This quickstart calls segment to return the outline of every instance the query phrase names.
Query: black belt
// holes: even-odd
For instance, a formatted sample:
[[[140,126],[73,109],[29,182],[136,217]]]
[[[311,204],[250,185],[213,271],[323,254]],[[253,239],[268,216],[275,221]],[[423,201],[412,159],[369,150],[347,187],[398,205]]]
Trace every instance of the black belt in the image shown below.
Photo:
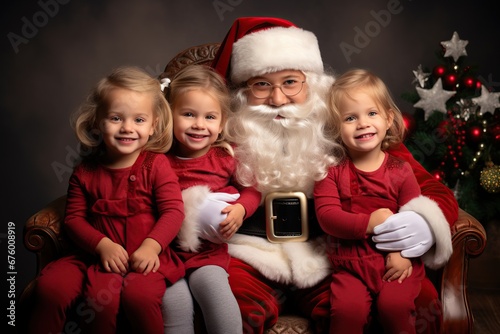
[[[251,217],[246,218],[237,233],[242,234],[266,238],[272,242],[304,241],[310,238],[324,233],[319,225],[315,214],[314,203],[312,199],[308,199],[301,193],[285,192],[276,192],[266,196],[265,205],[259,207]]]

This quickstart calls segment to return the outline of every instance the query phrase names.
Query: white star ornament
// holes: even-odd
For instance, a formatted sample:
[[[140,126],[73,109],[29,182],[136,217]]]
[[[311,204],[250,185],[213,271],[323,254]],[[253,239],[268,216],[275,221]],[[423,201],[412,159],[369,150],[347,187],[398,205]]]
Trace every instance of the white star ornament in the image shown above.
[[[418,87],[416,87],[417,92],[420,97],[420,100],[414,104],[414,107],[423,109],[425,113],[424,119],[427,120],[430,114],[435,111],[439,111],[446,114],[447,110],[446,105],[446,101],[456,94],[456,92],[443,90],[441,78],[439,78],[431,89],[425,89]]]
[[[459,36],[457,32],[454,32],[452,37],[451,40],[447,41],[442,41],[441,44],[446,50],[444,56],[445,57],[447,57],[452,56],[455,62],[462,56],[467,56],[467,54],[465,48],[467,46],[468,42],[467,40],[460,40]]]
[[[422,89],[425,85],[426,80],[427,81],[430,74],[431,73],[424,73],[423,69],[421,64],[419,64],[417,70],[413,70],[413,73],[415,77],[413,81],[413,83],[418,82],[421,88],[422,86]]]
[[[500,108],[500,104],[499,100],[500,96],[500,92],[494,93],[490,93],[487,88],[483,85],[481,87],[481,93],[480,97],[472,98],[473,102],[480,106],[480,111],[478,112],[482,115],[486,112],[490,111],[488,112],[494,113],[494,112],[496,108]]]

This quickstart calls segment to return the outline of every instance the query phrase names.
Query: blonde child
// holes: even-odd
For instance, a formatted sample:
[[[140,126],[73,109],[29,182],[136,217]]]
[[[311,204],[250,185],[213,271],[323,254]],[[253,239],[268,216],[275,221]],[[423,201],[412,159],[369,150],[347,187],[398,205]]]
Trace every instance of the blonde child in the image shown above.
[[[73,125],[85,155],[70,177],[64,226],[67,233],[79,249],[78,254],[55,262],[44,269],[38,283],[45,294],[45,300],[38,305],[33,332],[64,332],[65,315],[61,315],[76,296],[83,292],[84,303],[77,305],[77,315],[81,315],[80,324],[86,333],[114,333],[118,327],[117,316],[122,313],[130,320],[128,325],[135,333],[160,333],[163,329],[161,306],[167,283],[172,284],[184,276],[184,266],[170,246],[181,226],[184,215],[181,193],[177,178],[164,154],[170,148],[172,141],[172,121],[169,106],[160,89],[160,82],[137,67],[121,67],[99,81],[73,119]],[[56,317],[54,324],[49,322]]]
[[[179,249],[177,253],[183,259],[186,269],[186,277],[192,294],[202,310],[208,333],[226,333],[230,334],[242,332],[242,322],[239,308],[229,286],[227,272],[229,261],[228,246],[224,241],[229,240],[243,223],[243,219],[253,214],[260,202],[261,196],[255,189],[241,187],[233,177],[236,167],[232,148],[224,139],[222,131],[230,110],[230,98],[224,79],[211,68],[200,65],[190,65],[178,73],[168,85],[166,96],[172,108],[174,143],[167,155],[172,167],[178,175],[185,205],[186,217],[178,239]],[[170,319],[167,312],[164,317]]]
[[[346,157],[339,165],[330,167],[326,178],[316,183],[314,193],[316,211],[320,225],[329,236],[328,254],[333,267],[331,290],[331,304],[330,333],[363,333],[369,323],[371,312],[375,306],[375,314],[385,333],[415,333],[415,299],[420,291],[420,284],[425,275],[424,266],[419,258],[409,259],[403,258],[399,252],[384,253],[376,249],[375,244],[371,239],[374,228],[411,200],[420,195],[420,189],[410,165],[404,161],[389,154],[386,150],[402,142],[404,131],[403,116],[393,101],[387,88],[380,78],[366,70],[356,69],[347,72],[338,78],[332,86],[330,104],[332,115],[332,126],[346,152]]]

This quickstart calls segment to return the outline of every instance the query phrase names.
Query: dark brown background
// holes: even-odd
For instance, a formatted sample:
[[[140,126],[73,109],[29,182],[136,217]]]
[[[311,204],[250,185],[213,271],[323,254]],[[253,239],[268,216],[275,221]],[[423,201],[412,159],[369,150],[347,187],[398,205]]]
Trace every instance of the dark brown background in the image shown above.
[[[420,1],[416,0],[336,1],[243,0],[169,1],[162,0],[129,1],[109,0],[105,1],[61,0],[22,1],[11,0],[1,6],[2,33],[0,106],[2,118],[2,206],[0,223],[5,225],[10,221],[16,224],[16,286],[19,293],[35,272],[35,257],[23,248],[22,227],[27,218],[50,201],[65,193],[72,163],[71,158],[77,147],[68,119],[96,81],[119,65],[137,65],[156,75],[160,73],[170,58],[187,46],[221,41],[235,18],[242,16],[275,16],[285,18],[317,34],[325,64],[337,73],[352,67],[366,67],[380,75],[386,81],[403,111],[412,111],[414,107],[400,98],[402,93],[413,91],[413,72],[419,64],[431,67],[438,64],[435,52],[440,49],[440,42],[450,40],[455,30],[462,40],[469,40],[467,62],[477,66],[477,72],[495,91],[500,91],[500,32],[498,12],[490,1]],[[348,61],[341,51],[341,42],[355,46],[356,29],[365,31],[366,27],[375,27],[367,44]],[[374,19],[389,7],[394,6],[400,10],[381,24]],[[8,37],[14,34],[26,40],[16,51]],[[6,254],[7,236],[5,227],[0,233],[2,254]],[[54,165],[65,168],[65,172],[55,173]],[[27,30],[27,26],[34,23],[36,30]]]

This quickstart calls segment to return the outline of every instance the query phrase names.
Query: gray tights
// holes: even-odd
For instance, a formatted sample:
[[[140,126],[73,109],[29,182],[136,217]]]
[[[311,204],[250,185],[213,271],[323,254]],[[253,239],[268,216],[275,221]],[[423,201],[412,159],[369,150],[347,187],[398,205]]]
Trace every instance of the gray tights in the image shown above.
[[[171,286],[167,288],[162,301],[162,313],[164,321],[164,334],[194,334],[194,310],[192,297],[185,279],[181,279]]]
[[[239,307],[229,285],[227,272],[223,268],[213,265],[208,265],[199,268],[192,272],[188,277],[189,287],[193,296],[199,305],[202,311],[207,331],[210,334],[229,334],[242,333],[242,322]],[[167,289],[163,299],[163,313],[165,330],[165,334],[179,333],[184,334],[189,334],[194,333],[193,322],[193,305],[189,291],[184,279],[183,279]]]

